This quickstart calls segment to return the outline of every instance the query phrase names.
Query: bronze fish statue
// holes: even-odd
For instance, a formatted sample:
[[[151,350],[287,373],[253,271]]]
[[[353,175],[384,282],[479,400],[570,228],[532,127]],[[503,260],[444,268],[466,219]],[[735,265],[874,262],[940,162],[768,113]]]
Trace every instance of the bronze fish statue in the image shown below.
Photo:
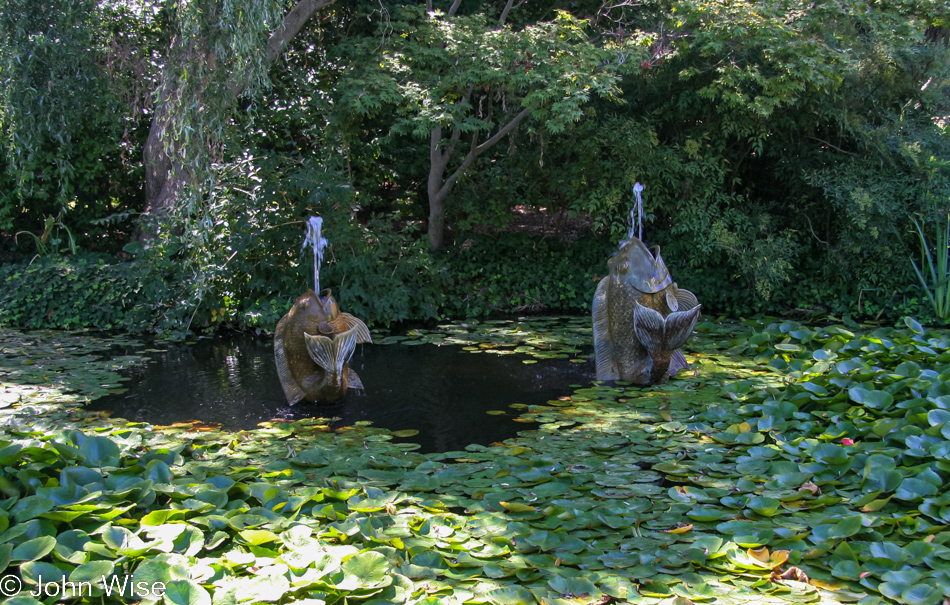
[[[674,283],[656,245],[651,250],[639,239],[634,237],[622,244],[617,253],[608,260],[609,274],[600,281],[594,296],[592,311],[597,380],[621,380],[643,385],[664,383],[679,371],[689,367],[680,349],[691,334],[699,316],[701,307],[695,295]]]
[[[329,289],[324,289],[319,296],[311,289],[298,298],[288,313],[278,322],[274,338],[274,350],[279,379],[288,402],[292,405],[302,400],[325,402],[339,401],[349,388],[363,389],[363,385],[355,372],[347,366],[357,343],[372,342],[369,330],[363,322],[350,314],[341,312]]]

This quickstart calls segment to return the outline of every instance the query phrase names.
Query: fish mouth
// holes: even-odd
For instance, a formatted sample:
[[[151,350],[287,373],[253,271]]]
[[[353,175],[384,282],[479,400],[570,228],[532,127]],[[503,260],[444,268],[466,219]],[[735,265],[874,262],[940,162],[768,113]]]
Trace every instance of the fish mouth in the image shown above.
[[[320,305],[326,313],[330,313],[333,304],[332,291],[330,288],[325,288],[317,295],[317,299]]]

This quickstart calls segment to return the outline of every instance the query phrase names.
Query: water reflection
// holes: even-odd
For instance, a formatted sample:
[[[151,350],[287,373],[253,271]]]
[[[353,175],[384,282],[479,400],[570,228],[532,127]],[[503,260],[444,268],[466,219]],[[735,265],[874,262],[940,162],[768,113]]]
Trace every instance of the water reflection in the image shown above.
[[[575,363],[565,360],[544,360],[525,365],[525,355],[466,354],[451,346],[360,345],[351,363],[366,387],[363,391],[350,390],[343,401],[334,405],[298,404],[292,407],[286,403],[277,376],[270,339],[238,338],[203,341],[191,346],[169,346],[164,353],[153,354],[149,366],[136,370],[127,393],[100,399],[89,405],[90,409],[111,410],[116,416],[162,425],[188,420],[221,423],[224,428],[234,430],[254,428],[259,422],[276,418],[295,419],[316,416],[341,418],[334,426],[348,425],[363,420],[392,430],[417,429],[420,433],[409,440],[423,446],[423,451],[444,451],[460,449],[471,443],[485,444],[511,437],[532,426],[513,422],[510,416],[486,415],[487,410],[509,410],[512,403],[539,404],[571,392],[570,384],[588,384],[595,374],[591,362]]]

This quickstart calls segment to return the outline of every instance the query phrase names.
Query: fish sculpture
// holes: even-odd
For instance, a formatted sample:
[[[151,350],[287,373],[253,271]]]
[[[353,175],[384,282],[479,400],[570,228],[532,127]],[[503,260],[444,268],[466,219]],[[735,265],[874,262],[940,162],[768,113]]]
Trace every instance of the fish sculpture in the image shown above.
[[[600,281],[593,298],[592,311],[597,380],[621,380],[643,385],[662,384],[679,371],[689,367],[680,349],[692,333],[700,313],[700,305],[695,295],[673,283],[657,245],[650,249],[638,238],[630,237],[608,261],[609,274]]]
[[[275,358],[279,377],[285,396],[291,405],[303,400],[329,403],[342,399],[348,388],[362,389],[363,385],[357,374],[347,366],[357,343],[373,342],[368,328],[361,320],[347,313],[341,312],[329,289],[323,289],[319,297],[312,289],[298,297],[290,310],[277,324],[274,340]]]

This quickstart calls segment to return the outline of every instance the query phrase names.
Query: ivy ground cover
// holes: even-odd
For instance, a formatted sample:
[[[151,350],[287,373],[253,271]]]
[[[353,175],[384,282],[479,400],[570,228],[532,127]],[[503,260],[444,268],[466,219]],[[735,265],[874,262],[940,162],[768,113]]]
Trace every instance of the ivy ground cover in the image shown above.
[[[254,603],[608,603],[943,603],[950,593],[950,495],[946,492],[950,457],[950,337],[908,320],[904,326],[854,332],[840,326],[810,328],[791,322],[701,323],[687,353],[693,369],[662,387],[591,383],[539,406],[523,404],[497,412],[499,422],[522,421],[526,429],[517,440],[426,455],[383,428],[360,425],[330,431],[327,419],[269,423],[254,431],[231,433],[192,423],[157,428],[81,411],[82,400],[122,387],[121,367],[142,359],[106,355],[107,342],[86,337],[0,332],[0,404],[4,405],[0,438],[0,588],[14,605],[41,602],[220,604]],[[572,355],[590,339],[586,322],[568,319],[442,327],[389,340],[391,346],[460,345],[472,354]]]

